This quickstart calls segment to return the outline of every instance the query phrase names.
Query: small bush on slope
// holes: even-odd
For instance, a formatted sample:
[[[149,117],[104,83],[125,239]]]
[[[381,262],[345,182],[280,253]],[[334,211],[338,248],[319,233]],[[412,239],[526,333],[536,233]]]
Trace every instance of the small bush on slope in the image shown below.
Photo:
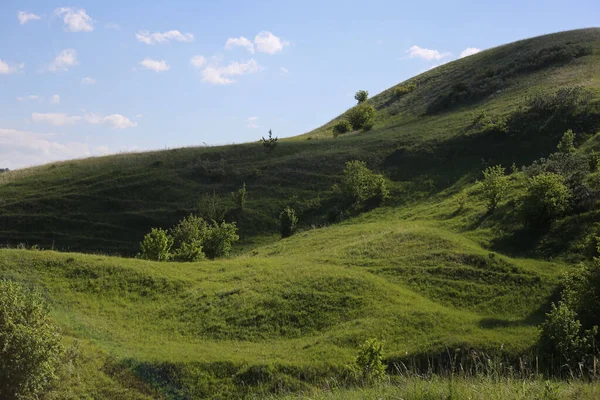
[[[346,117],[352,126],[353,130],[370,130],[374,123],[374,119],[376,112],[375,108],[371,105],[367,104],[360,104],[347,111]]]
[[[294,209],[287,206],[280,214],[280,232],[282,238],[290,237],[295,231],[298,223],[298,219]]]
[[[215,222],[211,225],[209,225],[206,231],[206,235],[203,243],[206,256],[212,259],[229,255],[232,248],[232,243],[238,241],[239,237],[237,234],[237,228],[235,223],[228,223],[224,221],[219,224]]]
[[[486,168],[483,172],[484,179],[479,183],[481,187],[483,197],[486,200],[488,212],[493,212],[505,195],[508,187],[508,180],[505,174],[505,169],[499,165]]]
[[[526,193],[522,201],[521,207],[527,223],[533,226],[543,226],[554,219],[563,215],[569,206],[569,201],[572,195],[564,182],[564,178],[560,175],[546,172],[530,178],[527,186]]]
[[[17,283],[4,280],[0,280],[0,399],[17,399],[38,398],[51,386],[55,379],[62,352],[61,339],[56,329],[50,321],[45,304],[39,293],[28,291]]]
[[[170,252],[173,244],[173,240],[166,231],[160,228],[152,228],[151,232],[146,235],[140,245],[141,251],[140,258],[157,261],[167,261],[171,256]]]
[[[376,174],[367,168],[366,163],[362,161],[355,160],[347,162],[343,174],[342,182],[340,186],[334,186],[334,190],[340,193],[344,205],[359,209],[370,204],[379,205],[389,197],[389,192],[386,185],[385,180],[382,175]]]

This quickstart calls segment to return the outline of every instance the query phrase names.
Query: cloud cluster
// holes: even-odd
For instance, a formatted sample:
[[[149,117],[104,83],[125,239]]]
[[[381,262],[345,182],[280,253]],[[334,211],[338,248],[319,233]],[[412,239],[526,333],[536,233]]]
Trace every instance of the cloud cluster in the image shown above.
[[[136,38],[141,42],[151,45],[159,43],[167,43],[172,40],[182,42],[190,42],[194,40],[193,34],[189,33],[182,33],[177,30],[171,30],[163,33],[158,32],[152,33],[148,31],[140,31],[136,34]]]
[[[18,64],[10,64],[0,59],[0,75],[3,74],[10,74],[20,72],[24,67],[24,63]]]
[[[48,70],[52,72],[67,71],[70,67],[78,65],[79,63],[77,59],[77,51],[74,49],[66,49],[61,51],[49,65]]]
[[[243,36],[236,38],[230,38],[226,41],[225,48],[228,49],[238,46],[246,48],[252,54],[256,51],[271,54],[275,54],[282,51],[284,47],[289,45],[289,42],[281,40],[281,39],[270,32],[266,31],[262,31],[256,35],[253,42]]]
[[[432,49],[423,48],[416,45],[414,45],[406,51],[409,55],[410,58],[419,58],[430,61],[431,60],[439,60],[443,58],[447,57],[452,54],[448,52],[439,52],[438,50]]]
[[[65,25],[65,31],[76,32],[89,32],[94,30],[94,22],[90,16],[86,13],[84,9],[79,9],[68,7],[57,8],[53,13],[57,16],[62,17]]]
[[[7,167],[13,169],[60,160],[85,157],[92,155],[92,152],[87,144],[78,142],[59,143],[53,139],[55,135],[51,133],[37,133],[12,129],[4,129],[0,128],[0,158],[5,163],[2,167]]]
[[[156,72],[162,72],[166,71],[170,69],[170,67],[165,60],[157,61],[158,60],[153,60],[149,58],[147,58],[142,61],[138,64],[145,68]]]
[[[258,117],[254,116],[253,117],[249,117],[247,120],[247,127],[253,129],[255,129],[259,127],[256,122],[258,119]]]
[[[471,47],[469,47],[461,52],[460,57],[461,58],[462,58],[478,53],[482,51],[482,49]]]
[[[86,77],[81,80],[81,84],[88,85],[90,85],[96,83],[96,80],[90,77]]]
[[[20,24],[22,25],[32,20],[40,20],[41,18],[40,16],[33,13],[23,12],[25,11],[19,11],[17,15]]]
[[[208,66],[202,70],[202,80],[207,83],[225,85],[237,82],[231,77],[255,73],[261,71],[263,68],[253,59],[251,59],[246,62],[233,62],[225,66],[220,66],[217,64]]]
[[[114,128],[123,129],[137,126],[137,123],[132,121],[128,118],[120,114],[114,114],[106,116],[95,113],[88,113],[82,116],[73,116],[62,113],[33,113],[31,119],[35,123],[47,124],[54,126],[64,126],[73,125],[82,122],[91,124],[108,126]]]

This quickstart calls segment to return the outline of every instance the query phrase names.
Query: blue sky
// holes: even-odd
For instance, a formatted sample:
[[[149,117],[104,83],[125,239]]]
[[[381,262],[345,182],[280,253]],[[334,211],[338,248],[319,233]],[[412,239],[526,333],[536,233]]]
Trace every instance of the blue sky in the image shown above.
[[[66,159],[137,150],[169,148],[191,145],[238,143],[257,140],[270,129],[279,137],[298,135],[323,124],[353,104],[353,93],[361,88],[375,94],[416,74],[474,51],[541,34],[600,25],[600,1],[440,1],[418,2],[385,1],[278,1],[106,0],[100,1],[0,0],[0,166],[12,169]]]

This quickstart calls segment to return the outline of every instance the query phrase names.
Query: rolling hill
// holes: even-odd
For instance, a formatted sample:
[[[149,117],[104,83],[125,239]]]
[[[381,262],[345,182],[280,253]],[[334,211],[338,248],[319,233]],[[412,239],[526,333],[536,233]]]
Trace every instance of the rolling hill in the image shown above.
[[[599,113],[573,114],[561,119],[554,103],[573,98],[579,108],[586,96],[600,96],[600,29],[584,29],[524,40],[495,48],[440,66],[382,92],[367,101],[378,111],[372,131],[346,133],[334,139],[331,128],[341,116],[305,135],[281,140],[273,152],[266,152],[260,143],[215,147],[186,148],[67,161],[0,174],[0,241],[12,247],[37,245],[46,251],[11,249],[0,250],[0,276],[41,288],[52,306],[52,315],[69,342],[77,341],[82,357],[60,396],[103,398],[236,398],[305,391],[343,381],[358,345],[371,336],[384,340],[388,364],[412,362],[419,369],[440,362],[452,348],[467,363],[472,349],[512,362],[535,351],[539,324],[555,296],[561,274],[588,257],[589,236],[598,232],[599,202],[592,196],[586,209],[568,214],[535,236],[520,223],[516,205],[527,178],[520,168],[552,153],[567,127],[578,132],[578,153],[585,155],[598,147]],[[245,184],[250,195],[243,216],[226,215],[238,223],[242,240],[234,257],[196,263],[161,263],[113,256],[132,256],[139,250],[139,242],[151,227],[168,227],[192,212],[202,213],[205,196],[218,196],[225,210],[234,206],[229,194]],[[331,215],[335,200],[331,186],[339,181],[345,162],[358,159],[385,175],[392,198],[382,207],[334,222]],[[496,211],[488,214],[477,183],[484,167],[499,164],[513,170],[507,196]],[[278,214],[288,204],[300,212],[301,231],[289,239],[278,239]],[[491,127],[480,127],[472,121],[484,111]],[[465,204],[457,204],[458,193],[465,193]],[[543,112],[553,107],[550,120]]]

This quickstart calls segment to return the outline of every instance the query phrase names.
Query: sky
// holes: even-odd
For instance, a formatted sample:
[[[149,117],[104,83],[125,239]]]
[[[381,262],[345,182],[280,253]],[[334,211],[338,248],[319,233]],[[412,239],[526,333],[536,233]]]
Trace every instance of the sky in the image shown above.
[[[385,1],[291,0],[281,1],[119,0],[0,0],[0,168],[15,169],[54,161],[124,152],[257,141],[271,129],[276,137],[286,137],[305,133],[328,121],[353,105],[356,90],[365,89],[372,95],[441,64],[512,41],[558,31],[600,26],[600,4],[597,0],[547,1]]]

